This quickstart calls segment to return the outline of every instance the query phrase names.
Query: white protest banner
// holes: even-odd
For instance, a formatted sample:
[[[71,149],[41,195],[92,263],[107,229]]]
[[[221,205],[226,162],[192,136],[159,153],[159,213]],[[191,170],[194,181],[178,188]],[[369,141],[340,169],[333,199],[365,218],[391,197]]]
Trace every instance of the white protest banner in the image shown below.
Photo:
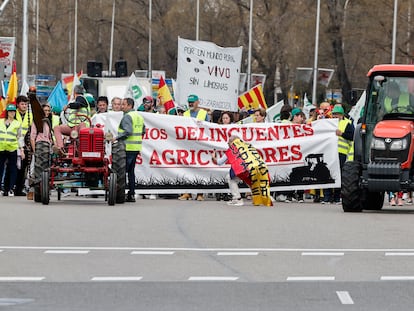
[[[226,175],[230,169],[229,165],[219,166],[212,163],[211,154],[215,148],[220,156],[228,148],[227,143],[229,137],[235,135],[256,147],[267,164],[269,170],[272,191],[318,188],[331,188],[340,187],[341,180],[337,147],[337,137],[335,133],[337,126],[337,119],[327,119],[315,121],[311,124],[263,123],[221,125],[197,120],[192,118],[140,112],[144,119],[146,131],[143,141],[143,148],[136,164],[136,179],[137,193],[181,193],[186,192],[203,193],[210,193],[227,191]],[[248,187],[244,185],[243,191],[248,191]]]
[[[197,95],[200,100],[199,106],[216,110],[238,111],[237,102],[240,78],[239,80],[242,51],[242,47],[228,48],[220,47],[211,42],[199,41],[195,41],[178,38],[177,82],[176,97],[177,105],[184,106],[187,102],[188,95],[193,94]]]
[[[15,37],[0,37],[0,64],[4,66],[5,66],[4,72],[6,76],[10,76],[12,72],[13,59],[14,53],[15,41]]]

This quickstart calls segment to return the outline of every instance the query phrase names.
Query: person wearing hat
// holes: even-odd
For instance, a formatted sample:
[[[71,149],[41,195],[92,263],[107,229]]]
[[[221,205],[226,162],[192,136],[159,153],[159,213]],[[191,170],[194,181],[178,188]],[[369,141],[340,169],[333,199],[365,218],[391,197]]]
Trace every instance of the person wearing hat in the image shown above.
[[[84,96],[78,95],[75,100],[64,107],[63,111],[66,117],[66,124],[62,124],[54,127],[54,132],[56,140],[56,144],[53,149],[54,153],[63,155],[65,154],[64,150],[63,135],[70,135],[71,131],[74,130],[78,131],[81,129],[86,127],[84,115],[89,116],[90,111],[88,102]],[[81,114],[83,116],[77,116]]]
[[[2,181],[5,167],[5,163],[7,160],[7,168],[10,174],[8,189],[5,186],[3,190],[3,195],[14,196],[14,188],[16,183],[17,173],[17,153],[19,148],[23,160],[24,158],[23,143],[21,139],[21,123],[16,118],[16,107],[13,103],[6,106],[6,118],[1,118],[0,121],[0,179]]]
[[[338,118],[338,127],[336,130],[336,136],[338,136],[338,153],[339,159],[340,167],[341,171],[347,159],[349,151],[352,147],[354,134],[355,129],[353,123],[349,119],[345,118],[345,111],[341,105],[335,105],[331,112],[333,118]],[[336,188],[334,189],[324,189],[324,199],[321,203],[329,203],[333,200],[334,204],[340,204],[340,188]],[[332,196],[332,191],[333,193],[333,199]]]
[[[155,105],[154,100],[152,96],[145,96],[142,101],[142,104],[138,107],[138,111],[154,113],[156,113],[156,111],[154,108]]]
[[[206,110],[199,107],[199,97],[196,95],[192,94],[190,95],[189,95],[187,100],[188,102],[189,109],[188,110],[184,112],[183,116],[188,117],[196,118],[197,120],[204,121],[209,121],[209,117],[207,112]]]
[[[189,95],[187,100],[189,108],[189,109],[184,112],[183,115],[185,117],[191,117],[201,121],[209,121],[209,116],[206,110],[203,109],[199,107],[199,98],[196,94],[192,94],[190,95]],[[184,193],[177,199],[182,200],[191,200],[193,196],[189,193]],[[204,201],[204,197],[202,193],[198,193],[196,199],[198,201]]]

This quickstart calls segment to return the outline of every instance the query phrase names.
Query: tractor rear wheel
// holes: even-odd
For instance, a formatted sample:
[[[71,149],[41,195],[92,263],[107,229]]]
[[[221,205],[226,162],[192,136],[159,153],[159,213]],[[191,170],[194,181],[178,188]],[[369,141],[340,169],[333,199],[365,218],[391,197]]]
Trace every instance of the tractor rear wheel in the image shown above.
[[[341,188],[342,204],[344,212],[361,212],[363,208],[362,203],[361,196],[362,192],[359,186],[359,179],[361,171],[361,166],[359,162],[351,161],[345,162],[342,171],[342,186]]]
[[[125,142],[117,142],[112,145],[112,172],[116,174],[117,178],[116,197],[116,203],[125,203],[126,174],[126,163]]]
[[[48,142],[40,141],[36,143],[34,157],[35,155],[34,172],[34,177],[36,181],[36,185],[34,187],[34,198],[35,202],[41,202],[40,181],[42,176],[42,172],[48,168],[50,164],[50,145]]]
[[[49,171],[46,170],[42,172],[40,185],[41,201],[44,205],[48,205],[49,203],[50,198],[49,195]]]
[[[108,205],[112,206],[115,205],[116,200],[117,182],[117,175],[114,173],[110,173],[109,181],[108,200]]]

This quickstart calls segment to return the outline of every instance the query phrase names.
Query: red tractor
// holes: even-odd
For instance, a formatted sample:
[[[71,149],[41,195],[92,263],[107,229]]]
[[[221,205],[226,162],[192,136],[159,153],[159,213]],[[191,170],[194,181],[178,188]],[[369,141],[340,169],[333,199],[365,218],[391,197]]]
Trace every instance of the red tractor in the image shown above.
[[[51,154],[51,147],[49,143],[45,142],[37,142],[35,150],[34,191],[34,198],[36,202],[41,202],[48,205],[50,198],[50,190],[56,190],[58,200],[61,199],[63,189],[75,187],[78,188],[88,188],[94,190],[105,190],[105,198],[109,205],[125,202],[125,185],[126,181],[125,170],[126,163],[125,146],[122,142],[112,144],[112,156],[106,155],[106,143],[103,126],[97,125],[81,129],[79,132],[73,130],[65,146],[65,154],[61,155]],[[92,124],[87,116],[83,115],[77,116],[84,118],[86,123]],[[33,95],[30,98],[33,107]],[[112,166],[110,163],[110,158],[112,158]]]
[[[368,73],[369,83],[366,93],[366,99],[360,119],[355,129],[354,142],[354,160],[345,163],[342,173],[342,187],[341,191],[343,210],[347,212],[360,212],[364,210],[379,210],[383,208],[385,192],[414,191],[414,65],[376,65]]]

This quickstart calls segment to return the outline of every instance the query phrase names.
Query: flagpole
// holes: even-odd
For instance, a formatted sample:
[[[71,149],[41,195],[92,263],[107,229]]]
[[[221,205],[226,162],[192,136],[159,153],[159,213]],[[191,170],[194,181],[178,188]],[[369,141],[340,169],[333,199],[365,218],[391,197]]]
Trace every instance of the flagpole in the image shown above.
[[[152,76],[152,0],[149,0],[149,34],[148,53],[148,76],[151,80]]]
[[[112,69],[113,51],[113,47],[114,29],[115,9],[115,0],[113,0],[112,20],[111,29],[110,49],[109,65],[109,69],[108,70],[109,76],[112,76]]]
[[[27,83],[28,65],[28,0],[24,0],[23,3],[23,29],[22,56],[22,81],[26,81]]]
[[[316,22],[315,43],[314,57],[313,76],[313,83],[312,100],[312,104],[316,106],[317,106],[317,93],[316,95],[317,90],[317,86],[318,66],[318,50],[319,34],[319,30],[320,10],[320,0],[318,0],[317,3],[317,11]]]
[[[78,2],[79,1],[75,0],[75,17],[74,28],[75,26],[74,33],[74,73],[76,76],[76,70],[77,52],[77,18]]]
[[[253,13],[252,15],[253,9],[253,0],[250,0],[250,4],[249,21],[249,34],[248,53],[248,60],[247,79],[247,90],[250,90],[251,82],[251,62],[252,38],[252,27]]]
[[[398,0],[394,0],[394,5],[393,24],[393,28],[392,47],[392,58],[391,63],[394,64],[395,64],[396,43],[397,22],[397,16],[398,4]]]
[[[196,12],[197,10],[196,15],[196,41],[200,40],[199,39],[199,11],[200,7],[199,6],[199,0],[197,0],[196,3]]]

